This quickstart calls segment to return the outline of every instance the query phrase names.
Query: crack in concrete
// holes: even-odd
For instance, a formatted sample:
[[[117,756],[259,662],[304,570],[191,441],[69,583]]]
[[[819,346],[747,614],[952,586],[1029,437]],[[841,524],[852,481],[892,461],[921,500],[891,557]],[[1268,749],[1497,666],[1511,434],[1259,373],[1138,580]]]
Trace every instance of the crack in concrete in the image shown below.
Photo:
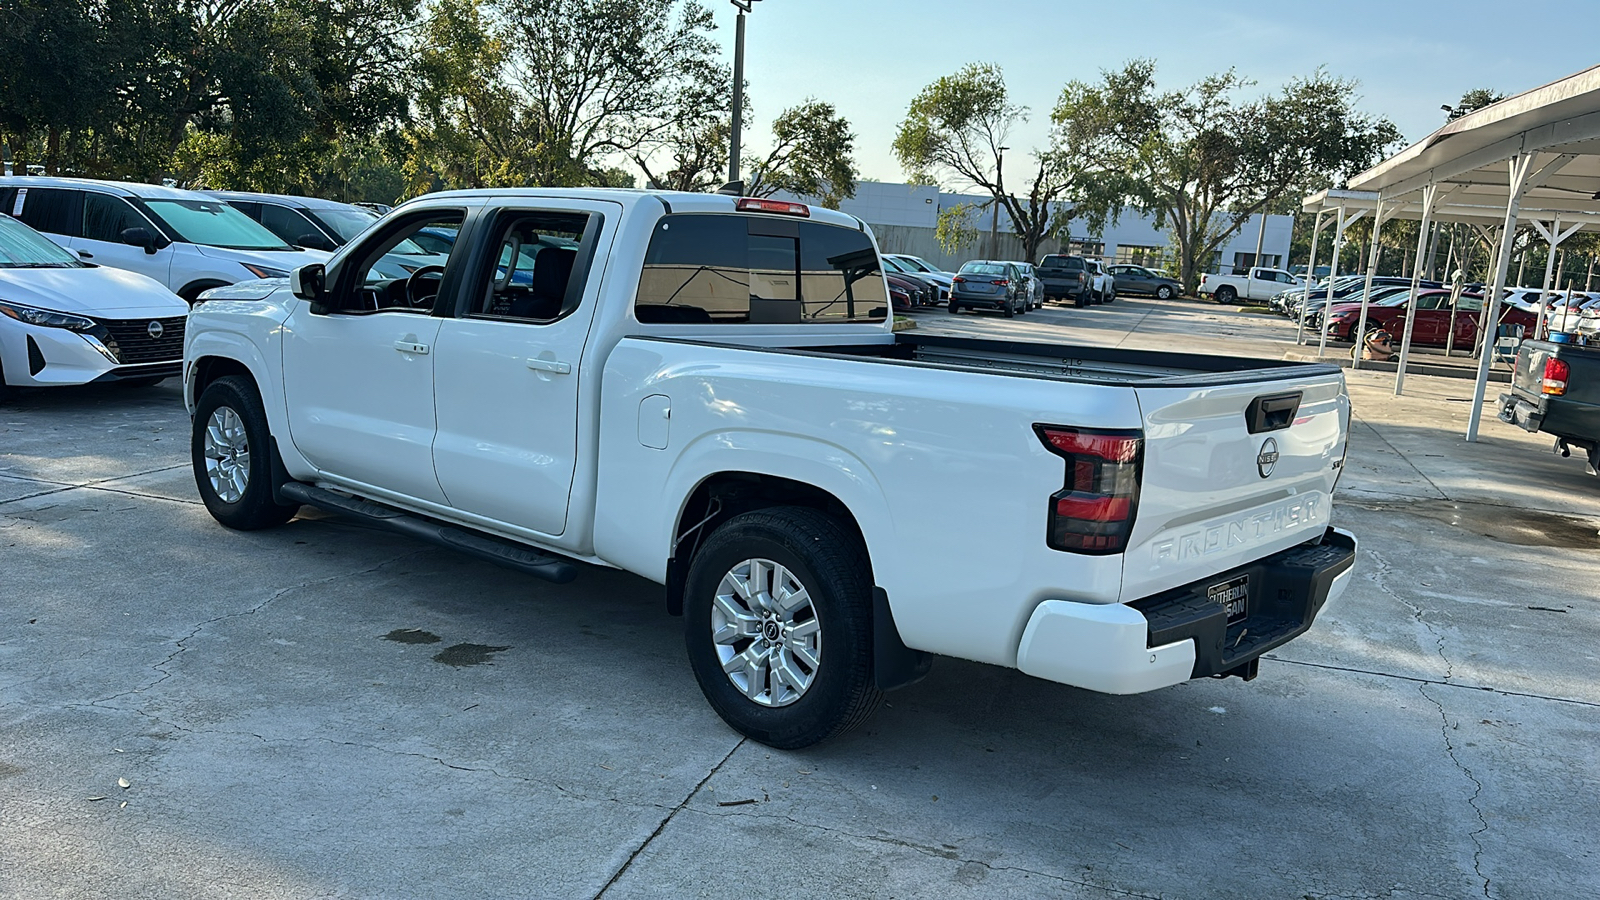
[[[7,476],[9,477],[49,484],[62,485],[54,489],[5,500],[0,500],[0,506],[40,497],[82,489],[105,489],[100,487],[114,482],[172,470],[190,465],[188,462],[159,467],[146,471],[99,479],[77,484],[30,479],[19,476]]]
[[[1265,654],[1261,658],[1286,664],[1400,680],[1426,685],[1443,686],[1457,689],[1493,693],[1501,696],[1531,699],[1595,708],[1600,708],[1600,702],[1501,689],[1489,686],[1439,680],[1359,668],[1283,658],[1272,654]]]
[[[749,739],[741,737],[737,743],[725,754],[679,803],[662,818],[649,836],[636,848],[631,852],[623,863],[594,896],[593,900],[600,900],[619,880],[648,846],[663,832],[665,828],[691,801],[745,743]]]
[[[964,857],[946,847],[935,847],[884,835],[869,835],[800,820],[791,815],[732,811],[720,812],[690,809],[689,812],[712,818],[760,818],[786,821],[797,826],[868,842],[880,843],[907,849],[920,854],[963,864],[974,864],[993,872],[1011,872],[1053,880],[1079,887],[1090,888],[1140,900],[1162,900],[1162,895],[1152,895],[1021,867],[997,865],[980,859]]]
[[[1484,898],[1491,898],[1491,881],[1482,871],[1484,848],[1481,837],[1489,828],[1487,820],[1477,802],[1484,786],[1459,759],[1449,735],[1451,726],[1443,704],[1426,692],[1427,684],[1418,684],[1419,694],[1438,709],[1441,720],[1441,732],[1447,755],[1454,765],[1473,785],[1474,790],[1467,800],[1481,826],[1467,835],[1474,845],[1473,864],[1474,873],[1482,880]],[[1435,640],[1436,653],[1445,665],[1445,673],[1442,684],[1452,686],[1453,664],[1446,653],[1444,636],[1425,618],[1423,610],[1402,597],[1385,582],[1393,570],[1379,552],[1368,550],[1369,555],[1380,569],[1373,576],[1373,581],[1379,589],[1410,610],[1414,618]]]
[[[124,697],[148,692],[175,675],[165,668],[188,649],[187,642],[197,636],[209,626],[229,619],[252,615],[259,611],[283,596],[297,590],[372,573],[401,560],[408,558],[414,554],[406,553],[397,555],[362,570],[337,574],[315,579],[311,579],[275,590],[267,597],[253,606],[242,611],[224,614],[198,623],[184,636],[175,642],[175,649],[164,658],[150,667],[160,673],[160,677],[142,686],[92,701],[89,705],[109,709],[117,708],[105,705]],[[143,714],[142,708],[133,711]]]

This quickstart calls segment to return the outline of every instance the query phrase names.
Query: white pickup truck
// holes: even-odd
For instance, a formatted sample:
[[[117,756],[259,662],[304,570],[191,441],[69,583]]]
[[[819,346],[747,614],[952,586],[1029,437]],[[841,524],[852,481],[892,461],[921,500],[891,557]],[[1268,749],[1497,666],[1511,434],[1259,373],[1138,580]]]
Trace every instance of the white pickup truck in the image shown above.
[[[189,316],[184,369],[196,486],[214,518],[238,530],[283,525],[302,504],[334,511],[562,583],[589,567],[622,568],[665,586],[666,611],[684,616],[688,660],[708,701],[735,730],[778,748],[810,746],[863,720],[886,690],[916,681],[936,653],[975,660],[1102,692],[1139,693],[1203,676],[1255,676],[1259,655],[1299,635],[1350,579],[1356,541],[1329,524],[1331,496],[1344,461],[1350,407],[1339,368],[1279,362],[893,333],[875,240],[859,219],[798,204],[727,196],[615,190],[528,189],[439,193],[402,205],[322,265],[210,292]],[[422,228],[456,235],[446,263],[391,280],[373,274],[384,253]]]
[[[1279,269],[1255,267],[1250,269],[1247,275],[1202,274],[1198,292],[1201,296],[1213,296],[1218,303],[1233,303],[1240,299],[1264,301],[1284,291],[1304,283],[1304,279]]]

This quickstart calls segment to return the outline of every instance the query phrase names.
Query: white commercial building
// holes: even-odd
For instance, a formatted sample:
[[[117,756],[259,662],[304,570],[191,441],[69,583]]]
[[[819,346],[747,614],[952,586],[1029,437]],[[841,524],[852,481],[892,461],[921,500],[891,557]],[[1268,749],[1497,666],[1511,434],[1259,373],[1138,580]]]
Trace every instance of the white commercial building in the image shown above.
[[[985,257],[1020,258],[1021,246],[1012,231],[1010,217],[986,196],[942,192],[936,187],[896,183],[860,182],[854,197],[843,201],[838,207],[871,225],[885,251],[913,253],[950,268],[967,259]],[[1172,254],[1168,235],[1147,218],[1129,210],[1098,234],[1089,234],[1085,223],[1074,219],[1069,226],[1069,241],[1047,243],[1042,252],[1073,251],[1119,263],[1163,266]],[[1252,266],[1263,217],[1255,215],[1222,248],[1208,271]],[[954,254],[943,252],[934,236],[941,210],[961,205],[970,206],[969,223],[977,232],[976,238]],[[1281,266],[1288,257],[1293,225],[1292,215],[1268,215],[1261,236],[1262,265]]]

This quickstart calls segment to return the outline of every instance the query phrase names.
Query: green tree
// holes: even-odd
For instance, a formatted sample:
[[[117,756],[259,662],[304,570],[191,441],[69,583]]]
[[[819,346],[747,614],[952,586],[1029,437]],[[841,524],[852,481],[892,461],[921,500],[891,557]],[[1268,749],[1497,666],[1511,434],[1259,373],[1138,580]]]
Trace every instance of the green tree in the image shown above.
[[[973,221],[973,215],[976,208],[975,204],[959,203],[940,210],[936,223],[935,238],[941,248],[948,254],[957,255],[965,248],[976,244],[979,234],[978,230]]]
[[[1200,268],[1254,214],[1320,180],[1331,181],[1366,169],[1400,138],[1393,123],[1355,110],[1355,83],[1334,78],[1319,70],[1308,78],[1293,80],[1278,93],[1245,102],[1236,95],[1251,84],[1231,70],[1180,90],[1161,92],[1155,86],[1153,61],[1135,60],[1120,70],[1103,72],[1099,83],[1071,82],[1065,87],[1053,113],[1058,150],[1082,168],[1076,200],[1091,223],[1113,220],[1128,206],[1155,218],[1157,226],[1170,230],[1182,281],[1191,291],[1197,283]]]
[[[424,34],[420,66],[425,82],[417,100],[418,120],[408,137],[413,149],[408,169],[414,191],[461,185],[583,185],[607,182],[617,161],[646,157],[684,129],[703,124],[722,101],[715,89],[723,80],[710,12],[695,0],[551,0],[535,4],[498,0],[440,0]]]
[[[1447,121],[1453,121],[1466,115],[1505,99],[1506,95],[1492,89],[1476,88],[1465,92],[1457,103],[1447,108]]]
[[[915,183],[939,184],[947,179],[956,187],[981,189],[1008,214],[1029,260],[1037,260],[1040,245],[1048,238],[1063,231],[1072,212],[1062,201],[1076,181],[1065,155],[1049,149],[1032,152],[1031,173],[1020,195],[1006,187],[1002,165],[1005,144],[1013,127],[1027,120],[1027,109],[1010,101],[1000,66],[992,64],[969,64],[953,75],[943,77],[923,89],[911,103],[906,118],[900,123],[893,145],[894,152]]]
[[[779,114],[772,127],[775,147],[752,166],[746,194],[765,198],[781,191],[802,196],[820,198],[825,206],[836,208],[843,199],[855,196],[857,174],[853,154],[855,137],[847,120],[840,116],[833,105],[812,98]]]

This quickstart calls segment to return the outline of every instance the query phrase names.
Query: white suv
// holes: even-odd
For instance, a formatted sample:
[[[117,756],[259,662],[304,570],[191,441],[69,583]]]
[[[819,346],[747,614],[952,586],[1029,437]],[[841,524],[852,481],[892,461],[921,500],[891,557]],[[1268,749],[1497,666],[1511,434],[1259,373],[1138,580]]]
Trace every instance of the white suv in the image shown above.
[[[283,277],[297,265],[328,260],[326,252],[297,249],[226,203],[201,193],[154,185],[69,178],[14,177],[0,180],[0,208],[88,262],[133,271],[153,278],[192,303],[203,290],[250,279]]]

